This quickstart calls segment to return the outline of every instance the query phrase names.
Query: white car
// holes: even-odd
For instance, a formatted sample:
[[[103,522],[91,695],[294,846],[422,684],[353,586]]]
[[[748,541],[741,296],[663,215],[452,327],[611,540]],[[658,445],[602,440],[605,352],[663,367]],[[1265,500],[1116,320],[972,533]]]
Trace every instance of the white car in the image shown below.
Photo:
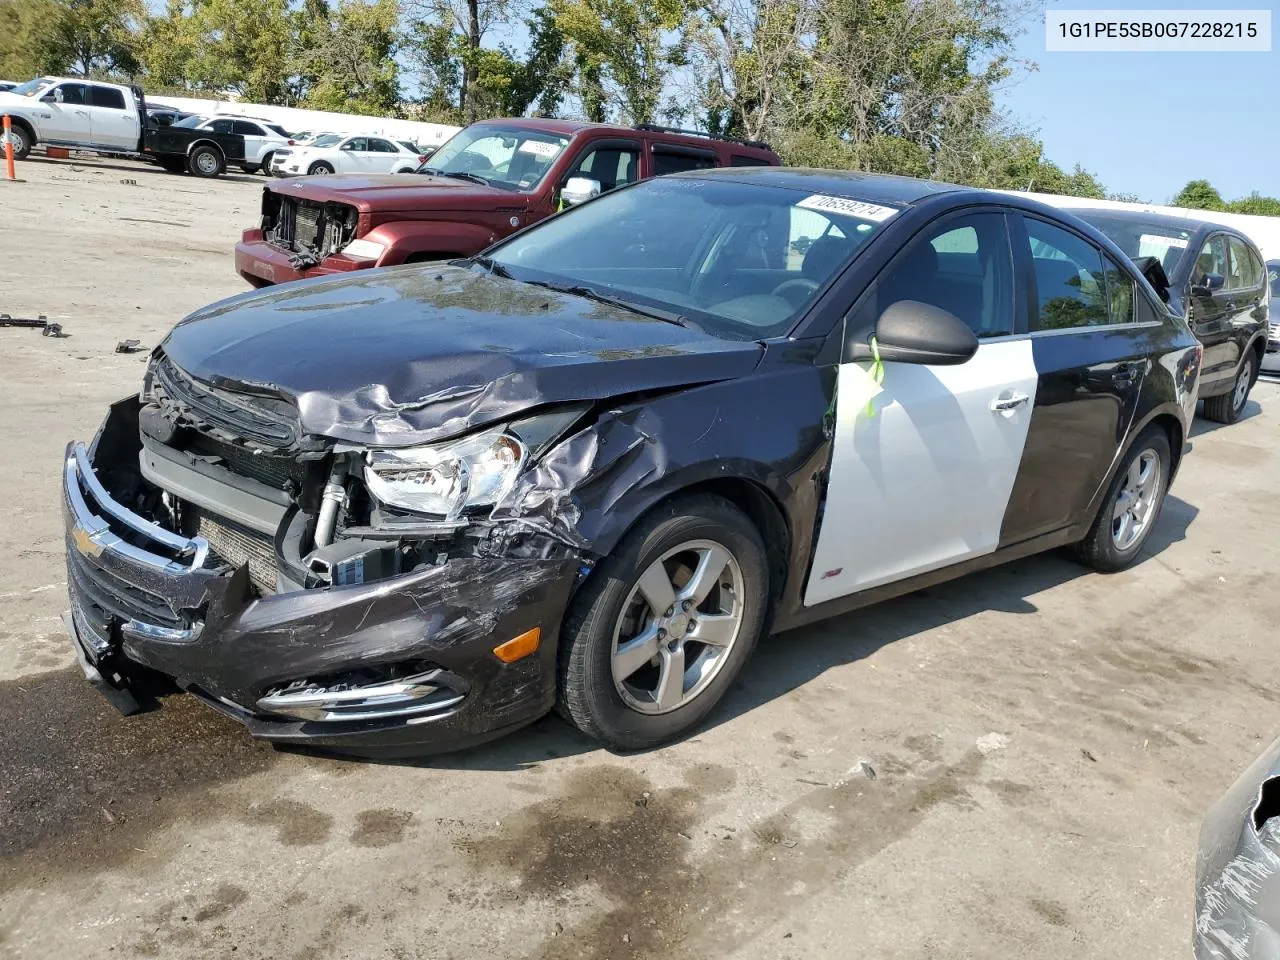
[[[269,175],[275,153],[289,143],[290,134],[278,125],[256,118],[232,116],[216,116],[212,117],[191,117],[174,125],[209,130],[217,133],[241,135],[245,140],[245,161],[242,167],[247,174],[261,170]]]
[[[284,176],[323,175],[338,173],[412,173],[422,161],[422,157],[388,137],[361,135],[323,134],[309,144],[289,147],[289,152],[272,171]]]

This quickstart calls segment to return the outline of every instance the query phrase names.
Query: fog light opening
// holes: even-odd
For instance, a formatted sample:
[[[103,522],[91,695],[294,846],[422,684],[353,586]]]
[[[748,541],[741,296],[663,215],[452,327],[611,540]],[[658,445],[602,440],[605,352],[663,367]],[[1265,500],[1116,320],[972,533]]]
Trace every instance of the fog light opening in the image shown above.
[[[260,711],[294,719],[324,722],[373,720],[413,716],[444,711],[460,702],[466,694],[465,684],[456,676],[430,663],[414,662],[378,666],[325,677],[303,678],[273,688],[256,702]]]

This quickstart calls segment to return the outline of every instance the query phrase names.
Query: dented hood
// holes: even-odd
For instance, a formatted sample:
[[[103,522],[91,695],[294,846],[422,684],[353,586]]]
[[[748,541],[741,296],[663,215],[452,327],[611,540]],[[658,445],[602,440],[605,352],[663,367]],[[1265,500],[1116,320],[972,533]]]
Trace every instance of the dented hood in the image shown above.
[[[589,400],[740,377],[754,370],[763,352],[758,343],[729,341],[604,304],[484,274],[466,267],[411,266],[365,271],[342,279],[322,278],[244,294],[207,307],[180,322],[160,346],[173,362],[197,379],[225,389],[275,393],[296,403],[304,432],[360,444],[403,446],[449,437],[548,403]]]
[[[527,208],[529,198],[522,194],[491,187],[460,179],[416,174],[395,174],[373,175],[351,174],[320,177],[300,177],[269,184],[266,189],[282,195],[300,197],[319,202],[339,202],[353,205],[362,212],[372,213],[444,210],[491,210],[499,208]]]

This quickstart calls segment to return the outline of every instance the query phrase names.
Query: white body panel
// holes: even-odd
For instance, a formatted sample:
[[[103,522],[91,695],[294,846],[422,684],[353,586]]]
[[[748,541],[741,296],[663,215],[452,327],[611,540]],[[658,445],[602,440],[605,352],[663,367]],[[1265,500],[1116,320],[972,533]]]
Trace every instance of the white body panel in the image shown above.
[[[865,401],[856,400],[857,381],[865,376],[850,363],[841,366],[838,385],[836,431],[825,506],[804,602],[808,606],[995,551],[1027,435],[1037,386],[1031,341],[1025,338],[984,343],[966,364],[946,366],[885,363],[884,391],[875,398],[876,415],[868,418]],[[1009,411],[992,410],[993,401],[1024,396],[1026,400]]]
[[[121,109],[93,106],[88,107],[91,119],[93,142],[100,145],[119,148],[124,151],[132,151],[137,150],[140,138],[139,119],[136,106],[132,101],[127,99],[125,108]]]
[[[61,104],[55,103],[40,103],[41,109],[35,112],[37,123],[37,134],[40,139],[88,145],[95,143],[92,133],[92,125],[89,107],[82,105]]]

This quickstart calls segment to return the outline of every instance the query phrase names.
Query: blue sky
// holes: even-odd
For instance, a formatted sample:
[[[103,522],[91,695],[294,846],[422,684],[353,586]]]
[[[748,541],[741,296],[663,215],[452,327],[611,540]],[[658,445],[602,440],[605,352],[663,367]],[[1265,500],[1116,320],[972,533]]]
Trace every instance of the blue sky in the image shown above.
[[[1280,43],[1275,35],[1280,11],[1272,11],[1272,51],[1264,53],[1067,53],[1046,51],[1043,13],[1033,15],[1017,45],[1017,56],[1038,63],[1038,70],[1012,83],[1001,92],[1000,104],[1016,119],[1038,130],[1047,157],[1066,170],[1078,162],[1097,176],[1108,191],[1131,193],[1151,202],[1166,202],[1190,179],[1207,178],[1229,200],[1254,192],[1280,197]],[[1238,0],[1228,3],[1127,0],[1105,3],[1082,0],[1051,0],[1047,9],[1265,9],[1276,0]]]

